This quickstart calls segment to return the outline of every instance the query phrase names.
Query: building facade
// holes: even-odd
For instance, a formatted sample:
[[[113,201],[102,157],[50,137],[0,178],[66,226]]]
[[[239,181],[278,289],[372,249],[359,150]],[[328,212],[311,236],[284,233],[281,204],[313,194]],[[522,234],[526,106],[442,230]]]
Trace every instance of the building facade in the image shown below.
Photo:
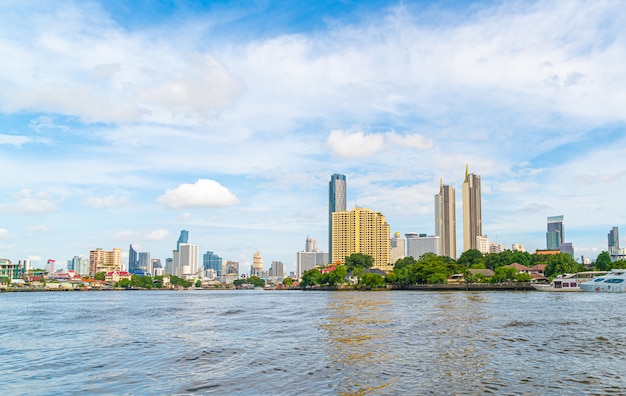
[[[296,276],[300,279],[305,271],[315,268],[317,266],[321,266],[330,264],[329,253],[323,252],[318,249],[316,239],[309,237],[307,237],[304,251],[297,252],[296,269]]]
[[[212,251],[207,251],[203,256],[203,267],[205,271],[208,269],[213,269],[218,277],[221,277],[223,274],[223,259]]]
[[[226,263],[226,267],[225,269],[226,275],[239,275],[239,262],[235,261],[227,261]]]
[[[253,263],[251,269],[250,276],[254,276],[261,277],[263,276],[263,262],[261,254],[259,251],[258,251],[253,254]]]
[[[407,249],[406,257],[413,257],[416,261],[423,255],[427,253],[432,253],[437,255],[441,255],[441,246],[440,237],[435,235],[428,236],[427,234],[409,233],[405,233]]]
[[[393,237],[390,241],[390,264],[394,265],[398,260],[405,258],[405,241],[399,232],[395,232]]]
[[[278,278],[284,278],[285,276],[284,264],[280,261],[272,261],[271,266],[269,270],[269,277]]]
[[[373,267],[385,271],[389,271],[393,268],[390,262],[390,228],[385,218],[380,212],[376,212],[366,208],[360,208],[358,207],[350,211],[336,212],[332,213],[332,246],[333,250],[332,255],[334,262],[345,263],[345,258],[354,253],[361,253],[373,257],[374,261]]]
[[[463,183],[463,229],[464,251],[477,248],[476,244],[478,236],[482,236],[482,220],[481,197],[481,179],[479,175],[469,173],[466,165],[465,179]]]
[[[190,278],[197,277],[199,274],[198,260],[199,254],[199,249],[198,245],[186,243],[178,243],[179,250],[173,252],[173,273],[171,274],[184,278]]]
[[[439,237],[440,248],[438,249],[441,255],[456,259],[456,216],[455,193],[455,189],[448,185],[444,185],[441,181],[439,194],[435,194],[435,236]]]
[[[98,249],[90,251],[89,262],[90,269],[89,270],[89,275],[92,276],[99,272],[122,271],[122,264],[121,260],[122,252],[121,248],[115,248],[109,251],[98,248]]]
[[[332,214],[335,212],[347,211],[346,201],[347,203],[347,193],[346,176],[339,174],[333,174],[329,183],[329,242],[328,249],[330,261],[334,260],[332,253],[332,237],[333,233],[332,224]]]
[[[619,236],[618,227],[612,227],[612,228],[609,232],[607,237],[608,239],[608,251],[609,255],[614,256],[619,255],[620,251],[619,242]]]
[[[564,216],[560,215],[558,216],[553,216],[547,217],[546,247],[548,250],[559,249],[559,246],[564,243]]]

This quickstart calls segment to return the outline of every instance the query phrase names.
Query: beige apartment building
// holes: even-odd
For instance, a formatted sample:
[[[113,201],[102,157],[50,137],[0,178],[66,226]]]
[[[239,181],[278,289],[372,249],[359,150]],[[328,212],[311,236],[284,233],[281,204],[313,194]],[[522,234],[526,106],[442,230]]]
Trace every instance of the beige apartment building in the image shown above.
[[[380,269],[384,271],[390,271],[394,268],[390,263],[390,228],[384,216],[379,212],[372,211],[371,209],[357,207],[349,211],[332,212],[332,252],[333,262],[338,262],[344,263],[345,258],[354,253],[362,253],[374,257],[374,268]]]
[[[90,251],[89,262],[89,273],[92,277],[98,272],[121,271],[122,264],[121,260],[122,252],[121,248],[115,248],[109,251],[98,248],[98,249]]]

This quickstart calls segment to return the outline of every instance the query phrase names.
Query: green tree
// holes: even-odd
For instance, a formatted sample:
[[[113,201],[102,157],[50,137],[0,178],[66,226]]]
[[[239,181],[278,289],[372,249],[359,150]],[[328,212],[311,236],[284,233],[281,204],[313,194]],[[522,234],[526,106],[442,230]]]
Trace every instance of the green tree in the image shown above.
[[[248,283],[252,283],[255,287],[261,287],[265,286],[265,281],[257,276],[252,275],[248,280]]]
[[[106,272],[98,272],[94,275],[94,279],[97,280],[104,281],[106,276]]]
[[[496,283],[515,280],[515,279],[518,274],[517,270],[515,268],[502,266],[495,269],[492,278],[492,283]]]
[[[128,279],[122,279],[118,282],[117,286],[121,288],[127,288],[132,286],[132,281]]]
[[[368,272],[363,275],[361,283],[364,286],[368,288],[374,288],[383,287],[385,283],[385,280],[382,275],[378,274],[370,273]]]
[[[608,252],[606,251],[602,251],[597,257],[594,264],[594,268],[599,271],[608,271],[612,268],[612,264],[610,256]]]
[[[345,282],[345,278],[347,274],[347,269],[345,265],[338,265],[334,270],[327,274],[326,281],[330,286],[334,286]]]
[[[199,279],[197,279],[195,283],[195,287],[197,288],[201,288],[202,286],[202,281]]]
[[[483,263],[486,261],[483,255],[479,250],[475,249],[469,249],[461,254],[460,258],[456,262],[469,268],[474,264]]]
[[[283,281],[283,285],[288,286],[286,287],[290,287],[292,286],[294,281],[293,280],[291,277],[285,277]]]
[[[415,265],[417,262],[417,260],[411,256],[407,256],[407,257],[400,259],[398,259],[394,265],[394,269],[401,269],[411,265]]]
[[[560,274],[571,273],[577,273],[585,267],[577,263],[569,254],[565,253],[560,253],[558,254],[549,256],[548,259],[545,271],[545,276],[552,277]]]
[[[345,265],[348,272],[352,272],[355,268],[371,268],[374,263],[374,259],[372,256],[361,253],[354,253],[349,256],[345,258]]]
[[[305,271],[302,276],[301,282],[300,283],[300,287],[304,289],[308,286],[311,286],[320,284],[321,276],[321,274],[317,268],[313,268],[313,269]]]

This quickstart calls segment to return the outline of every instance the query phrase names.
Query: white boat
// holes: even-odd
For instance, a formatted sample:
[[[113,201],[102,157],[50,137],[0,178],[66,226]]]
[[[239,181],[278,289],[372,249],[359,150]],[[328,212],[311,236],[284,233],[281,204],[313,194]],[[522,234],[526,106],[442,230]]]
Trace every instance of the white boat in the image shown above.
[[[606,275],[595,278],[589,282],[585,282],[580,285],[581,289],[586,292],[626,292],[626,270],[622,269],[617,269],[609,272]]]
[[[567,274],[559,275],[549,284],[533,284],[532,287],[539,291],[564,292],[578,292],[582,291],[581,284],[590,280],[595,276],[606,274],[606,271],[589,271],[587,272],[581,272],[574,274]]]

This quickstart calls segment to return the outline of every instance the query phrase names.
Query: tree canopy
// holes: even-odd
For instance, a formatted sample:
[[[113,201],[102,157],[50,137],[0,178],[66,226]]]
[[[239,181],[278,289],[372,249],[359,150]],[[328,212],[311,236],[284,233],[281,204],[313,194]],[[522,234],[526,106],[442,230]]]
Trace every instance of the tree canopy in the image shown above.
[[[372,256],[361,253],[353,253],[345,258],[345,265],[348,272],[352,272],[355,268],[364,268],[364,269],[372,267],[374,263],[374,259]]]

